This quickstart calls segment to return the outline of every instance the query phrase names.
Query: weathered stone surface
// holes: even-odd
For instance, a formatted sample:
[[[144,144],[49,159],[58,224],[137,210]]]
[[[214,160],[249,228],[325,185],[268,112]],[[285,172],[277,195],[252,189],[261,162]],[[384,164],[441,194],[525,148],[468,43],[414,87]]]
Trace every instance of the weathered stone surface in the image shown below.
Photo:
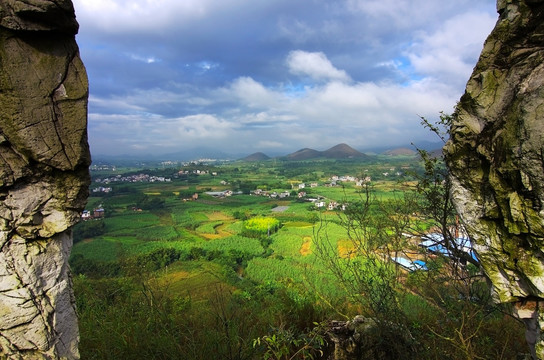
[[[0,4],[0,26],[13,30],[42,31],[40,30],[51,31],[61,31],[70,34],[76,34],[78,30],[78,24],[75,18],[73,5],[71,0],[3,0]]]
[[[88,86],[85,69],[80,59],[75,37],[78,28],[71,1],[59,0],[0,0],[0,359],[79,359],[77,320],[69,270],[67,262],[72,244],[71,228],[77,221],[86,201],[89,181],[88,167],[90,160],[86,131]]]
[[[358,315],[351,320],[347,321],[334,321],[330,322],[326,333],[330,341],[334,345],[334,349],[327,359],[332,360],[386,359],[395,359],[404,358],[407,351],[416,351],[413,347],[414,341],[408,329],[398,326],[388,322],[382,322],[378,323],[376,320]]]
[[[497,6],[500,16],[496,26],[486,41],[482,53],[455,112],[451,132],[451,138],[444,149],[453,184],[453,200],[473,239],[483,268],[492,283],[497,301],[523,304],[529,301],[536,305],[535,309],[519,313],[524,318],[536,348],[534,355],[544,359],[544,343],[541,334],[544,325],[542,303],[544,296],[544,38],[544,0],[499,0]]]

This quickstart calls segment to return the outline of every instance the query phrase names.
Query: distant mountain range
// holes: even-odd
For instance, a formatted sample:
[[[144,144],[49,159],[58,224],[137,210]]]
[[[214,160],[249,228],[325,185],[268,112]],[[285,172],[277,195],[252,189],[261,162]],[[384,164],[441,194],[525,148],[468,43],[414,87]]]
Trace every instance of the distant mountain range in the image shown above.
[[[366,159],[374,155],[380,154],[392,156],[417,156],[417,149],[429,151],[432,154],[440,154],[443,143],[431,142],[421,142],[416,144],[401,146],[393,148],[380,148],[370,149],[364,153],[355,149],[344,143],[339,144],[324,151],[320,151],[309,148],[304,148],[284,156],[276,156],[277,159],[297,161],[323,158],[326,159]],[[261,152],[258,152],[240,159],[238,159],[244,161],[263,161],[273,158]]]
[[[327,159],[365,159],[370,157],[346,144],[342,143],[332,147],[329,149],[324,151],[320,151],[308,148],[304,148],[285,156],[279,158],[284,160],[293,161],[298,161],[316,159],[322,158]],[[258,152],[241,159],[245,161],[260,161],[269,159],[271,158],[261,152]]]
[[[245,157],[242,159],[240,160],[247,161],[263,161],[268,160],[271,158],[265,154],[261,152],[257,152]]]
[[[363,149],[364,153],[344,143],[336,145],[325,151],[320,151],[309,148],[304,148],[284,156],[276,152],[272,157],[262,152],[257,152],[244,157],[244,154],[237,154],[227,153],[217,149],[203,147],[190,149],[173,153],[163,154],[135,154],[115,155],[93,154],[93,162],[97,162],[104,161],[108,162],[121,160],[126,161],[162,161],[166,160],[187,161],[205,158],[218,159],[228,159],[233,160],[238,159],[244,161],[264,161],[273,158],[289,161],[289,160],[296,161],[314,159],[364,159],[377,154],[382,154],[394,156],[399,155],[416,155],[416,147],[431,152],[436,151],[439,153],[443,144],[435,142],[421,142],[411,145],[403,145],[396,147],[369,148]]]
[[[304,160],[320,158],[333,159],[359,159],[368,158],[368,156],[359,151],[354,149],[346,144],[342,143],[330,148],[330,149],[323,151],[319,151],[312,149],[306,148],[302,149],[290,154],[285,157],[288,160]]]
[[[397,156],[402,155],[411,156],[416,155],[417,152],[413,149],[401,147],[402,148],[391,149],[384,152],[382,153],[385,155]]]

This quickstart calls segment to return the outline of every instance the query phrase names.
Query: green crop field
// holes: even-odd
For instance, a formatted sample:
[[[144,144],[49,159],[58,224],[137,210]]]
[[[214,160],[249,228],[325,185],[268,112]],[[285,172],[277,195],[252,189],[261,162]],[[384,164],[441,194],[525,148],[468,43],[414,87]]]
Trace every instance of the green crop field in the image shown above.
[[[374,295],[363,286],[373,282],[375,288],[386,287],[386,280],[378,277],[390,274],[381,262],[375,263],[361,255],[353,230],[346,227],[346,214],[362,207],[367,198],[392,205],[393,214],[381,215],[382,208],[375,204],[369,207],[367,217],[350,223],[369,234],[383,226],[382,237],[375,239],[375,250],[383,259],[389,246],[383,236],[394,238],[395,228],[385,228],[388,220],[403,218],[394,209],[406,194],[415,193],[417,181],[414,174],[424,171],[416,158],[379,156],[366,160],[268,161],[260,163],[240,161],[215,165],[193,164],[176,168],[118,169],[114,174],[104,170],[92,173],[91,190],[107,183],[113,189],[109,193],[92,192],[86,210],[104,208],[104,217],[82,222],[75,227],[71,262],[80,318],[82,359],[137,358],[148,349],[159,347],[183,356],[163,357],[197,359],[213,350],[219,359],[261,359],[265,349],[253,346],[254,340],[276,331],[285,337],[276,337],[277,341],[291,341],[285,347],[295,353],[293,334],[304,334],[318,322],[333,319],[345,319],[358,314],[373,316],[370,300]],[[424,327],[442,332],[441,303],[425,299],[417,293],[427,291],[439,294],[444,290],[428,280],[428,275],[408,274],[400,268],[402,286],[421,283],[397,301],[417,336]],[[407,217],[404,232],[427,230],[435,223],[413,210]],[[129,178],[140,174],[170,177],[168,182],[140,182]],[[500,317],[486,316],[497,328],[516,327]],[[445,332],[432,340],[441,341],[459,333]],[[344,281],[356,281],[363,285],[356,290]],[[452,295],[453,303],[447,313],[461,300]],[[130,180],[118,181],[120,173]],[[520,335],[512,329],[512,340]],[[432,342],[426,342],[426,348],[433,349]],[[355,278],[363,273],[369,279]],[[475,333],[484,327],[483,319]],[[354,179],[367,181],[363,186]],[[345,272],[343,281],[337,272]],[[389,292],[400,292],[398,286]]]

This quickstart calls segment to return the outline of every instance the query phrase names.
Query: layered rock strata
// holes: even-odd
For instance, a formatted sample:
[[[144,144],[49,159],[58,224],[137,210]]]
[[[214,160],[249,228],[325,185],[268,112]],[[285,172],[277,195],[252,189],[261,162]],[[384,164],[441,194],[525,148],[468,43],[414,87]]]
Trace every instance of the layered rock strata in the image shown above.
[[[88,84],[85,69],[80,59],[75,37],[78,29],[71,0],[0,0],[0,359],[79,359],[77,320],[69,270],[67,262],[72,243],[71,227],[77,222],[87,199],[90,157],[87,141],[87,110]]]
[[[514,304],[518,315],[527,324],[527,338],[532,347],[533,357],[544,358],[544,343],[542,335],[544,324],[544,63],[544,0],[498,0],[499,20],[486,41],[479,60],[466,86],[466,91],[457,106],[451,129],[451,137],[444,150],[453,185],[453,200],[474,242],[482,267],[492,283],[496,299],[501,302]]]

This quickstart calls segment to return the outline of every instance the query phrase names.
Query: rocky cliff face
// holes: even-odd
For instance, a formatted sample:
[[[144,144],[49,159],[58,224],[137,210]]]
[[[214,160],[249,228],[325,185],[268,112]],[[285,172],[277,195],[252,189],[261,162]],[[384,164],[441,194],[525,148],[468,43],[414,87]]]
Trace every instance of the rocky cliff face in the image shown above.
[[[85,69],[79,57],[75,38],[78,28],[71,0],[0,0],[0,333],[0,358],[15,359],[79,359],[77,322],[69,270],[67,262],[72,243],[71,226],[76,223],[85,204],[89,182],[88,166],[90,161],[86,130],[88,86]]]
[[[496,26],[486,41],[481,56],[467,85],[465,93],[458,104],[451,129],[451,139],[445,147],[446,160],[453,180],[453,200],[475,243],[482,266],[493,285],[497,301],[516,303],[517,314],[526,322],[528,342],[535,345],[533,357],[544,358],[544,344],[542,333],[544,322],[544,62],[544,0],[498,0],[497,8],[500,16]]]

